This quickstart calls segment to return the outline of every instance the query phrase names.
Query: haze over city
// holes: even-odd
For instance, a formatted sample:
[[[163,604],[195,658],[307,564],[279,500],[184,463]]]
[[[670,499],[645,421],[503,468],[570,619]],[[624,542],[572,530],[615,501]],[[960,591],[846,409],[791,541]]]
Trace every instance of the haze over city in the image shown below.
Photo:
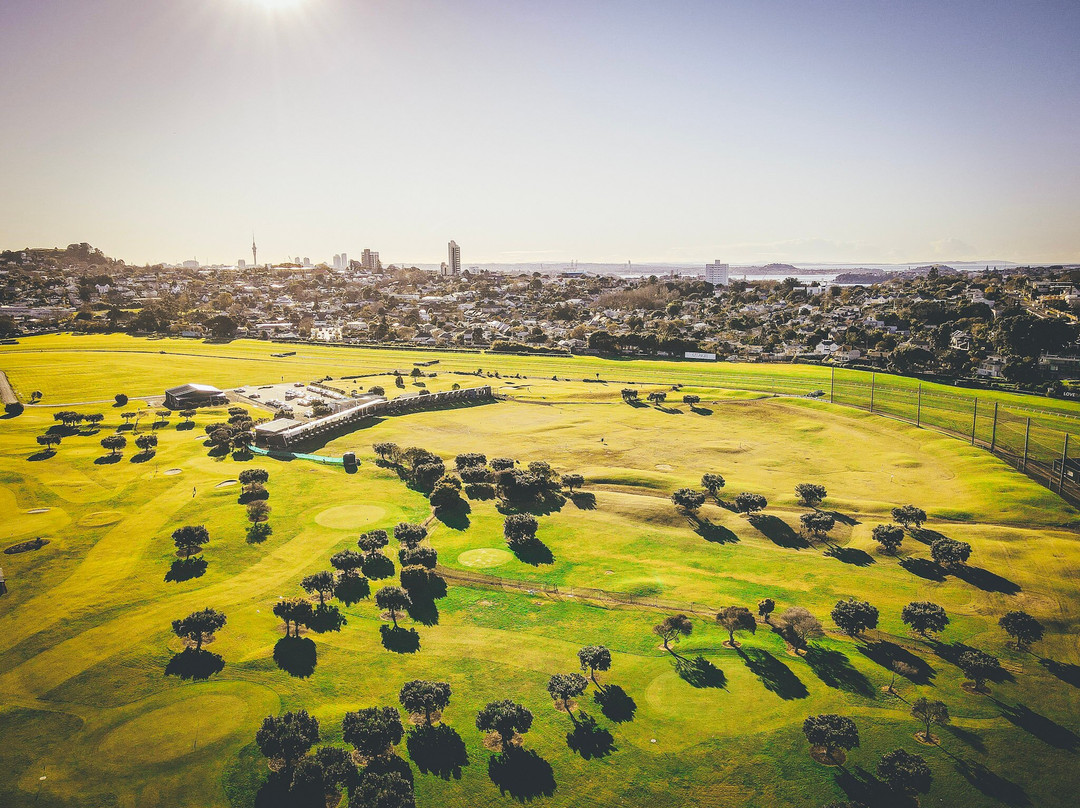
[[[1073,2],[1004,3],[677,3],[347,2],[343,0],[68,0],[7,0],[0,9],[0,145],[6,179],[0,197],[0,241],[9,248],[88,241],[132,263],[184,260],[230,263],[248,255],[252,229],[267,260],[377,248],[387,261],[438,264],[451,237],[463,245],[465,264],[561,261],[634,262],[910,262],[976,260],[1067,263],[1080,260],[1080,154],[1076,140],[1080,115],[1080,5]]]

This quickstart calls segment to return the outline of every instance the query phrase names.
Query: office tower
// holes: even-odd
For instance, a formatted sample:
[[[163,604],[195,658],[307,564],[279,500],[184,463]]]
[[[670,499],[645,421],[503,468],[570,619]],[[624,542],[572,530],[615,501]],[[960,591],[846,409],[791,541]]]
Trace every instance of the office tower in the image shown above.
[[[728,263],[722,263],[717,259],[711,264],[705,265],[705,281],[716,286],[724,286],[728,285],[729,267]]]
[[[460,249],[458,245],[455,241],[451,240],[448,245],[448,272],[453,275],[460,274],[461,270],[461,264]]]

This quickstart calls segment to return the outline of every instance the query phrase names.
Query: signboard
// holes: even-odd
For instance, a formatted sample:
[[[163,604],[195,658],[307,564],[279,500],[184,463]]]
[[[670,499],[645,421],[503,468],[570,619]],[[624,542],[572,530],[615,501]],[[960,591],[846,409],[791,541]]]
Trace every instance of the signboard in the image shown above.
[[[695,359],[715,361],[717,357],[715,353],[696,352],[688,351],[683,355],[686,359]]]

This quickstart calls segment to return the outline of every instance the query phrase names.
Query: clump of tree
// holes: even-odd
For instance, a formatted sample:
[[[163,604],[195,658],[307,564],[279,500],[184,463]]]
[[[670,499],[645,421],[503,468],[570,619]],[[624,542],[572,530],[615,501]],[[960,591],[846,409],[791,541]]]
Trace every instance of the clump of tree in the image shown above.
[[[747,631],[755,634],[757,622],[748,608],[741,606],[729,606],[721,609],[716,616],[716,622],[729,633],[728,644],[733,648],[739,647],[734,636],[736,631]]]
[[[254,486],[265,486],[269,479],[269,474],[267,470],[260,468],[246,468],[238,474],[238,480],[241,484],[244,493],[255,493],[258,489]]]
[[[172,538],[177,549],[177,553],[186,559],[202,551],[202,546],[209,541],[209,533],[205,526],[199,525],[188,525],[177,529],[172,533]]]
[[[9,417],[16,417],[20,415],[24,412],[24,406],[21,402],[10,402],[5,404],[5,414]]]
[[[759,494],[747,492],[739,493],[735,498],[735,506],[737,511],[748,515],[752,515],[765,509],[768,503],[765,497]]]
[[[904,536],[904,532],[903,528],[895,524],[879,524],[874,527],[872,531],[872,539],[877,542],[882,552],[892,554],[896,554],[901,546]]]
[[[398,463],[400,456],[400,448],[396,443],[390,442],[378,442],[373,445],[373,450],[380,460],[389,463]]]
[[[852,637],[859,637],[866,630],[876,628],[879,617],[878,609],[866,601],[858,601],[853,598],[837,602],[832,611],[831,616],[835,624],[845,633]]]
[[[927,516],[924,510],[913,505],[904,505],[892,509],[891,513],[893,520],[908,529],[913,527],[918,528],[927,520]]]
[[[804,735],[811,746],[823,749],[830,762],[843,762],[836,754],[837,750],[849,751],[861,745],[858,730],[854,721],[848,717],[835,714],[822,714],[807,717],[803,724]]]
[[[510,700],[500,700],[489,703],[477,713],[476,726],[480,732],[497,734],[501,748],[505,752],[510,749],[516,736],[528,732],[532,725],[533,715],[527,708]]]
[[[270,760],[279,762],[285,771],[291,771],[298,761],[303,758],[320,739],[319,721],[302,709],[285,713],[279,717],[271,716],[266,717],[256,735],[256,743],[262,754]]]
[[[693,514],[705,504],[706,494],[691,488],[681,488],[673,492],[671,496],[672,503],[687,513]]]
[[[827,492],[824,486],[814,483],[800,483],[795,486],[795,492],[802,504],[809,507],[816,507],[826,498]]]
[[[1023,651],[1029,650],[1031,644],[1042,639],[1045,629],[1041,622],[1031,615],[1021,610],[1012,610],[999,619],[999,625],[1014,641],[1018,650]]]
[[[536,534],[538,527],[538,521],[532,514],[521,513],[507,515],[504,520],[504,537],[509,548],[516,553],[534,546],[537,541]]]
[[[806,649],[808,640],[823,636],[824,632],[820,621],[803,607],[793,606],[784,610],[777,619],[776,626],[782,637],[794,648],[797,653]]]
[[[463,502],[461,494],[462,482],[457,475],[445,475],[436,482],[429,496],[429,500],[436,513],[444,511],[451,511],[461,506]]]
[[[425,449],[418,447],[409,447],[400,453],[399,467],[406,480],[413,486],[419,490],[430,492],[438,480],[443,477],[446,471],[444,462],[439,456]]]
[[[899,748],[885,754],[877,766],[877,773],[891,789],[910,795],[927,792],[932,782],[932,774],[927,762],[920,756]]]
[[[560,503],[564,501],[561,492],[561,478],[546,461],[532,461],[524,469],[512,467],[497,469],[494,474],[494,478],[497,495],[508,503],[519,505],[526,505],[551,501]],[[491,465],[494,470],[497,459]]]
[[[395,707],[372,707],[345,713],[342,725],[342,736],[344,741],[354,747],[359,757],[368,761],[391,756],[395,746],[401,742],[404,732],[399,711]]]
[[[286,637],[290,636],[290,623],[293,627],[293,636],[298,638],[300,626],[309,624],[313,618],[313,610],[310,602],[305,598],[294,597],[278,600],[273,607],[273,614],[285,622]]]
[[[966,563],[970,556],[972,550],[971,545],[966,542],[959,541],[946,537],[940,537],[931,543],[931,556],[936,563],[947,569],[955,569]]]
[[[639,401],[639,391],[631,388],[623,388],[621,391],[621,397],[625,403],[632,404]]]
[[[692,622],[685,614],[679,614],[667,617],[653,627],[653,633],[661,638],[664,649],[671,652],[671,644],[676,643],[684,636],[689,636],[692,632]]]
[[[176,636],[189,642],[194,643],[196,652],[200,652],[204,643],[212,640],[214,634],[226,625],[226,615],[209,607],[199,611],[194,612],[184,618],[172,621],[172,629]]]
[[[427,528],[420,524],[403,522],[396,525],[393,530],[395,539],[404,547],[411,548],[417,547],[427,536]]]
[[[943,631],[950,621],[944,608],[932,602],[924,601],[910,602],[903,608],[901,614],[902,621],[923,637],[927,636],[930,632],[937,633]]]

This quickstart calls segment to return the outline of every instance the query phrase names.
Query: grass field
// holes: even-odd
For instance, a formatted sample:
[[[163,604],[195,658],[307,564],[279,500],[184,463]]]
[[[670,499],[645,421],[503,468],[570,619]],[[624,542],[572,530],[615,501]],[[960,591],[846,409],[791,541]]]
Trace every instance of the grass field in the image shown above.
[[[445,371],[480,368],[533,377],[496,382],[511,401],[388,418],[316,448],[327,455],[354,449],[362,462],[356,474],[308,462],[208,457],[200,428],[222,414],[200,411],[194,431],[165,426],[152,460],[103,463],[99,440],[121,424],[111,403],[77,407],[107,414],[100,433],[67,436],[54,456],[37,460],[34,437],[53,425],[52,412],[60,404],[153,394],[187,380],[226,386],[405,369],[428,354],[299,347],[297,357],[270,359],[268,344],[49,337],[0,348],[0,364],[22,397],[37,389],[45,404],[0,422],[0,548],[42,536],[51,542],[37,551],[0,556],[9,591],[0,602],[0,804],[55,806],[252,806],[268,771],[252,740],[263,716],[304,706],[320,719],[325,739],[339,741],[341,715],[359,707],[394,704],[400,684],[413,677],[449,680],[455,693],[444,718],[463,738],[470,759],[458,778],[415,772],[418,805],[509,806],[528,795],[495,784],[474,713],[487,701],[508,696],[528,706],[537,718],[524,743],[550,764],[555,789],[537,787],[536,805],[812,806],[863,795],[880,754],[898,746],[926,756],[936,779],[922,806],[1072,805],[1080,779],[1080,654],[1077,649],[1080,513],[986,453],[949,437],[856,410],[726,388],[762,389],[764,375],[821,387],[820,369],[804,367],[717,366],[442,354],[429,390],[469,382]],[[274,663],[274,648],[284,630],[270,608],[365,530],[429,518],[428,501],[375,462],[370,444],[385,440],[428,448],[448,459],[467,450],[538,461],[585,475],[587,493],[538,518],[552,563],[530,565],[503,551],[502,518],[493,501],[472,501],[467,519],[432,522],[430,540],[447,569],[567,587],[589,587],[711,608],[773,597],[778,607],[805,605],[825,623],[828,634],[799,658],[766,625],[743,637],[743,655],[721,646],[727,635],[702,613],[678,653],[706,658],[723,672],[723,686],[695,686],[681,676],[650,630],[664,612],[549,595],[452,585],[434,613],[401,620],[421,638],[414,654],[383,648],[378,610],[369,599],[340,608],[348,622],[339,632],[307,633],[318,653],[311,676],[293,676]],[[593,642],[610,646],[615,661],[600,681],[621,686],[636,705],[631,720],[611,721],[587,692],[578,705],[613,736],[611,754],[586,759],[567,744],[573,725],[544,691],[548,675],[575,670],[577,649]],[[877,553],[869,534],[894,505],[912,502],[929,511],[928,529],[973,544],[969,570],[937,581],[913,559],[930,557],[925,542],[908,536],[899,560]],[[225,660],[222,672],[195,682],[164,674],[179,645],[169,622],[205,605],[225,611],[229,622],[209,648]],[[725,475],[728,497],[745,489],[768,497],[767,519],[757,525],[713,503],[702,509],[715,528],[698,532],[667,500],[674,488],[696,484],[705,470]],[[954,718],[937,747],[920,745],[905,701],[885,693],[888,655],[917,656],[921,675],[897,685],[907,702],[921,695],[944,700]],[[842,771],[811,760],[800,727],[805,716],[823,712],[850,714],[863,737]],[[827,508],[842,514],[833,551],[800,543],[794,484],[810,479],[828,486]],[[249,545],[237,486],[217,487],[253,464],[270,470],[271,538]],[[701,410],[626,406],[618,397],[622,380],[663,373],[703,395]],[[209,527],[206,574],[184,582],[164,581],[174,554],[169,534],[189,522]],[[954,660],[962,643],[999,655],[1008,675],[983,696],[965,690]],[[865,597],[882,611],[880,628],[858,642],[835,632],[828,615],[837,599]],[[937,643],[916,642],[899,620],[900,608],[911,600],[932,600],[945,606],[953,620]],[[1047,625],[1047,636],[1027,655],[1007,647],[996,618],[1009,609],[1029,610]],[[1067,416],[1075,406],[1038,400]]]

